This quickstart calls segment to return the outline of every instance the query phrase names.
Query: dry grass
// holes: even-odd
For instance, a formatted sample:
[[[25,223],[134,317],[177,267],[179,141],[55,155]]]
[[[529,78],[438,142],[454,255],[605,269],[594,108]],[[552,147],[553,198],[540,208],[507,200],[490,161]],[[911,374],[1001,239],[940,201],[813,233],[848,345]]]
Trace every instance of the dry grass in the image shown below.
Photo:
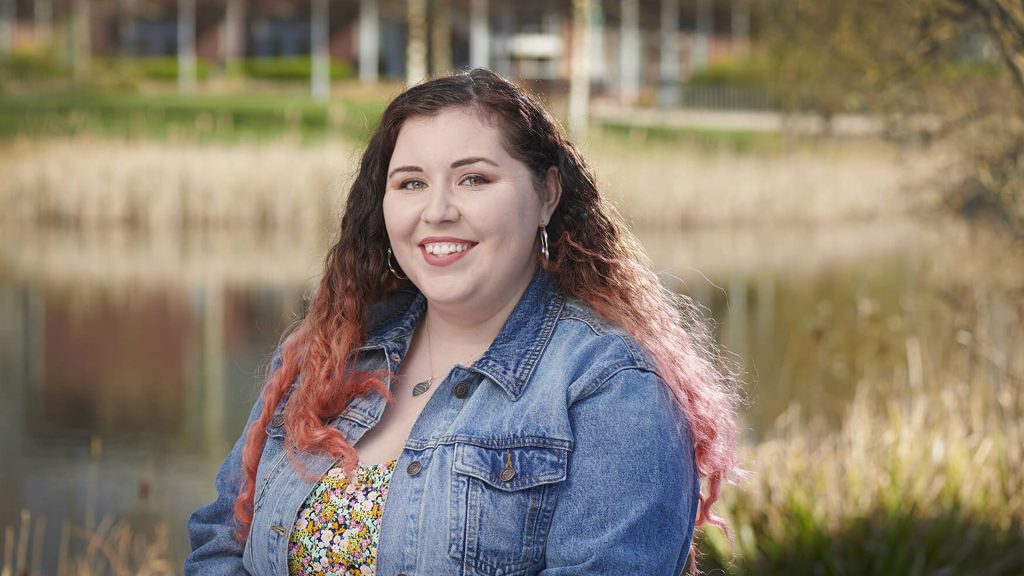
[[[210,145],[105,141],[86,139],[48,142],[23,141],[9,145],[3,154],[9,158],[0,167],[0,223],[10,226],[33,225],[68,225],[87,228],[104,228],[114,225],[142,229],[224,227],[281,228],[321,232],[336,221],[340,199],[354,159],[354,150],[339,143],[310,148],[287,144]]]
[[[841,222],[871,222],[908,219],[911,211],[931,201],[929,175],[937,160],[870,140],[803,142],[768,153],[740,154],[726,149],[709,151],[687,146],[644,145],[612,140],[594,142],[589,149],[604,188],[623,213],[641,227],[715,226],[730,225],[831,225]]]
[[[166,526],[159,524],[148,530],[142,530],[126,521],[115,521],[108,516],[96,527],[90,530],[65,521],[61,528],[58,552],[54,576],[163,576],[177,573],[177,569],[168,559],[168,536]],[[43,551],[53,549],[44,542],[46,531],[46,518],[33,518],[29,510],[23,510],[19,527],[7,526],[4,531],[2,555],[0,559],[0,576],[38,576],[43,574],[44,560]]]
[[[266,226],[321,232],[336,220],[349,176],[353,173],[358,151],[338,142],[308,148],[286,143],[229,146],[214,144],[136,143],[83,138],[69,141],[20,141],[6,145],[0,167],[0,226],[64,224],[94,228],[122,225],[145,229],[173,227]],[[590,154],[609,196],[626,216],[641,227],[738,224],[820,224],[902,218],[921,201],[915,192],[933,162],[925,158],[908,156],[877,142],[822,143],[812,149],[805,145],[767,154],[743,154],[726,150],[711,152],[690,146],[630,145],[620,139],[594,141]]]
[[[905,341],[905,362],[894,381],[863,381],[843,423],[837,428],[822,421],[813,406],[791,406],[764,441],[743,450],[752,480],[726,493],[721,505],[733,528],[733,547],[716,529],[704,532],[704,568],[723,568],[734,574],[957,574],[1014,575],[1024,573],[1024,389],[1024,292],[1019,273],[1013,286],[993,288],[967,284],[952,287],[943,304],[961,328],[950,332],[950,340],[925,347],[937,323],[930,312],[918,319],[917,328]]]

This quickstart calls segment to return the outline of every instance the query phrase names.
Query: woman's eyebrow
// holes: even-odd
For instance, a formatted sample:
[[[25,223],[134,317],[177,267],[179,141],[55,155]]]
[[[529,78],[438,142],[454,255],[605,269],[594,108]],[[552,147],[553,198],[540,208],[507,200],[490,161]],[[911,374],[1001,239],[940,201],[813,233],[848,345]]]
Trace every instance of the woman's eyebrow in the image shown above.
[[[468,157],[456,161],[451,164],[451,168],[456,168],[480,162],[484,163],[489,164],[495,167],[499,167],[497,163],[485,157]]]
[[[424,171],[421,167],[408,165],[404,166],[397,167],[390,171],[388,175],[388,179],[391,179],[396,173],[403,172],[422,172]]]

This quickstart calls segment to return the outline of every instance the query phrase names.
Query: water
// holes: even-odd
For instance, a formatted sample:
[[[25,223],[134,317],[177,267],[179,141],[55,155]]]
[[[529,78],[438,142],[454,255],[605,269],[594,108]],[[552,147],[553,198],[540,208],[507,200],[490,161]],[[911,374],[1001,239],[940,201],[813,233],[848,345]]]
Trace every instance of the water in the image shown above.
[[[47,574],[56,566],[63,522],[103,534],[112,518],[125,520],[141,533],[166,525],[168,556],[176,563],[188,552],[184,524],[190,511],[213,497],[212,475],[238,435],[257,392],[261,372],[282,331],[297,317],[326,247],[323,240],[267,234],[240,242],[241,233],[211,233],[186,237],[113,235],[92,236],[71,232],[48,232],[7,239],[0,253],[0,376],[3,463],[0,469],[0,526],[18,527],[22,509],[28,509],[45,543],[38,553],[47,559]],[[983,337],[1010,359],[1021,345],[994,320],[1024,313],[1014,272],[960,270],[966,265],[986,266],[984,254],[970,239],[900,224],[788,231],[766,230],[647,233],[640,235],[667,284],[694,297],[715,317],[717,336],[743,365],[750,404],[743,410],[747,436],[756,442],[792,404],[827,421],[839,421],[858,386],[918,378],[934,358],[962,354],[955,342]],[[955,251],[946,240],[957,237]]]

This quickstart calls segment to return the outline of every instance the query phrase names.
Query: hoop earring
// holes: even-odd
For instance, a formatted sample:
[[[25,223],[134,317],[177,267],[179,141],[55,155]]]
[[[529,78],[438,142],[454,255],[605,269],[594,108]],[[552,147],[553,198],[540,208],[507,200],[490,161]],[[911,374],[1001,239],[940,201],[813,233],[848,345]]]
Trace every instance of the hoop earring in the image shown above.
[[[549,243],[547,234],[546,230],[546,226],[542,225],[540,228],[540,251],[546,263],[549,259]]]
[[[397,278],[401,280],[407,280],[408,278],[399,274],[396,270],[392,265],[391,261],[393,256],[392,249],[389,247],[387,250],[387,255],[386,259],[387,265],[391,273]]]

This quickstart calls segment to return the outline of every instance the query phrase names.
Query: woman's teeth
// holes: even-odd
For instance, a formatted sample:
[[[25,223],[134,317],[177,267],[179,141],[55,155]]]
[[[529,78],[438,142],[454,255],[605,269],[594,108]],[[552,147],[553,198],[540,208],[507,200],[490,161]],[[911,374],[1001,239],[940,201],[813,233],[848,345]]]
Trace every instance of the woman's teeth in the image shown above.
[[[471,247],[471,244],[443,243],[432,243],[425,245],[426,251],[431,254],[437,256],[446,256],[453,253],[461,252],[467,250]]]

